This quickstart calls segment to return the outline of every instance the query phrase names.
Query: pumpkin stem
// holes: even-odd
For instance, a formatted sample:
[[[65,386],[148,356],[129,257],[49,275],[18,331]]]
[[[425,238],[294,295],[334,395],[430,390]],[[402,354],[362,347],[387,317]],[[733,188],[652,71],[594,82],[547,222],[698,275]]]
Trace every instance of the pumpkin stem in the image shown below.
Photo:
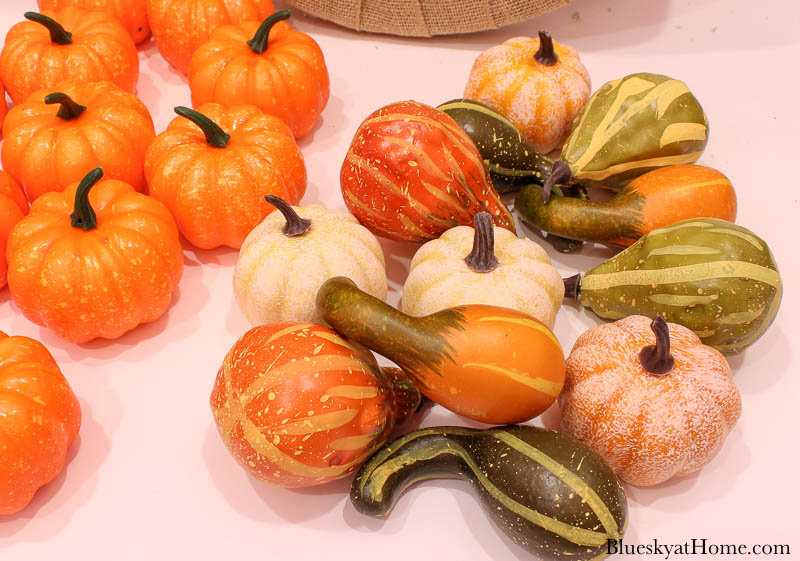
[[[247,42],[248,45],[255,54],[261,54],[266,50],[270,31],[277,22],[285,20],[289,18],[291,14],[289,10],[282,10],[276,12],[265,19],[259,27],[252,39]]]
[[[581,282],[581,278],[583,276],[579,273],[569,277],[562,279],[565,289],[564,298],[566,298],[574,300],[578,300],[580,292]]]
[[[543,203],[547,203],[554,186],[558,184],[567,184],[572,178],[572,172],[568,164],[562,160],[556,160],[553,164],[551,174],[546,180],[542,189],[542,199]]]
[[[494,228],[490,212],[483,211],[475,215],[474,220],[474,238],[472,251],[464,260],[472,271],[484,273],[492,271],[499,266],[499,262],[494,253]]]
[[[281,198],[271,194],[264,196],[268,203],[276,207],[282,213],[286,220],[286,224],[283,230],[283,234],[289,237],[299,236],[305,234],[310,228],[312,221],[308,219],[301,218],[287,202]]]
[[[209,118],[192,109],[183,106],[179,106],[174,108],[175,113],[190,120],[200,128],[204,134],[207,142],[212,146],[222,148],[226,147],[230,139],[230,135],[224,132],[222,128]]]
[[[70,120],[79,117],[88,107],[79,104],[72,99],[66,94],[57,92],[47,95],[44,99],[45,104],[61,104],[56,114],[57,117],[66,120]]]
[[[538,34],[540,42],[539,48],[535,54],[534,59],[541,64],[548,66],[554,66],[558,61],[558,57],[555,52],[552,38],[548,32],[544,31],[539,31]]]
[[[651,327],[656,337],[656,344],[643,347],[639,354],[639,360],[646,371],[651,374],[660,376],[668,373],[674,366],[674,359],[670,353],[670,341],[668,323],[660,316],[656,316],[651,323]]]
[[[89,191],[103,176],[103,171],[99,166],[89,172],[78,185],[76,192],[73,212],[70,215],[72,227],[78,227],[85,231],[97,228],[96,215],[88,200]]]
[[[37,12],[25,12],[24,17],[29,20],[40,24],[46,27],[50,34],[51,41],[58,45],[68,45],[72,43],[72,34],[64,29],[63,26],[53,19]]]

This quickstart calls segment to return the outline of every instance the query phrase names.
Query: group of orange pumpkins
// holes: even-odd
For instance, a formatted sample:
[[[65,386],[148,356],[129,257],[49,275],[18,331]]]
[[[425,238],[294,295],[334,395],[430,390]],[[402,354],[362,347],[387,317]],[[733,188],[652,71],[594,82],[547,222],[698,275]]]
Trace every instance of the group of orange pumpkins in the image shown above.
[[[525,423],[578,386],[594,388],[594,403],[584,395],[570,406],[573,433],[582,431],[612,403],[628,409],[622,432],[598,436],[593,445],[624,481],[646,486],[699,469],[713,458],[739,414],[740,400],[725,358],[684,327],[635,316],[584,333],[568,360],[551,330],[565,287],[542,247],[497,225],[512,220],[496,191],[451,193],[442,161],[456,162],[460,177],[489,176],[468,137],[444,113],[411,101],[368,116],[345,159],[341,180],[359,184],[343,191],[350,212],[298,205],[306,189],[306,169],[296,140],[312,130],[328,100],[330,79],[318,43],[286,22],[288,11],[275,12],[271,0],[225,0],[199,22],[184,2],[173,0],[38,0],[41,13],[31,12],[8,32],[0,59],[0,77],[15,106],[5,115],[5,95],[0,106],[3,137],[0,203],[0,288],[7,283],[14,302],[25,317],[73,343],[116,337],[165,313],[184,268],[180,236],[197,248],[231,247],[241,251],[233,278],[237,303],[255,327],[235,343],[220,369],[211,396],[212,411],[227,447],[245,469],[261,479],[288,487],[315,485],[349,475],[385,444],[397,422],[414,414],[422,394],[462,416],[490,424]],[[78,402],[48,351],[36,340],[0,335],[0,514],[19,512],[39,487],[56,477],[81,424]],[[430,199],[450,199],[464,214],[436,217],[439,232],[425,231],[385,205],[370,181],[402,196],[403,186],[388,186],[379,156],[362,149],[381,134],[388,150],[403,150],[410,170],[430,177]],[[146,106],[134,96],[138,75],[137,47],[151,32],[162,56],[187,76],[194,108],[176,107],[177,117],[157,136]],[[532,143],[544,152],[560,146],[590,93],[588,75],[570,49],[568,65],[583,82],[566,88],[558,126],[523,109]],[[375,235],[385,235],[387,223],[400,224],[408,240],[430,239],[413,259],[400,313],[388,304],[384,256]],[[637,425],[637,408],[670,407],[671,399],[693,399],[708,423],[691,425],[703,440],[669,427]],[[405,113],[464,149],[431,154],[378,128]],[[494,272],[496,287],[511,303],[507,307],[485,306],[486,281],[474,279],[477,271]],[[403,369],[380,368],[365,346],[391,359]],[[692,385],[704,383],[722,396],[713,404]],[[608,365],[608,350],[640,360]],[[539,39],[514,39],[535,53]],[[614,383],[599,381],[604,370],[613,370]]]

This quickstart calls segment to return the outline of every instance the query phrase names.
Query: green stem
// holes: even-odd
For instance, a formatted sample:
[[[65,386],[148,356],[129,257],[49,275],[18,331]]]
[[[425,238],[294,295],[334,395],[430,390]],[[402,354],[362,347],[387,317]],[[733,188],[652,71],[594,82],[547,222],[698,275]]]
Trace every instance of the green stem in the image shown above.
[[[255,54],[261,54],[266,50],[270,31],[277,22],[285,20],[289,18],[291,14],[289,10],[283,10],[276,12],[265,19],[259,27],[252,39],[247,42],[248,45]]]
[[[44,99],[45,104],[61,104],[56,114],[60,118],[66,120],[71,120],[80,116],[88,107],[79,104],[72,99],[66,94],[57,92],[47,95]]]
[[[286,220],[286,224],[282,233],[288,237],[293,237],[305,234],[311,226],[312,220],[301,218],[287,202],[279,197],[270,194],[264,196],[268,203],[276,207],[282,213]]]
[[[646,371],[650,374],[657,376],[661,376],[670,372],[674,366],[675,361],[670,352],[670,340],[668,324],[662,316],[656,316],[651,323],[651,327],[656,337],[656,344],[643,347],[639,354],[639,360]]]
[[[192,109],[183,106],[179,106],[174,108],[175,113],[190,120],[202,130],[209,145],[222,148],[226,147],[230,139],[230,135],[224,132],[222,128],[209,118]]]
[[[90,204],[88,198],[90,189],[103,177],[103,171],[99,166],[88,173],[79,184],[76,192],[73,212],[70,215],[72,227],[78,227],[85,231],[97,228],[96,214]]]
[[[473,248],[471,252],[464,260],[472,271],[483,273],[492,271],[499,266],[499,262],[494,252],[494,227],[490,213],[484,211],[475,215],[474,220],[474,235]]]
[[[50,34],[51,41],[56,44],[61,45],[68,45],[72,43],[72,34],[64,29],[63,26],[53,19],[37,12],[25,12],[24,17],[29,20],[40,24],[46,27]]]
[[[538,50],[535,54],[534,57],[537,62],[546,66],[554,66],[558,61],[558,57],[554,49],[553,41],[549,33],[540,30],[538,34],[540,41],[540,45]]]

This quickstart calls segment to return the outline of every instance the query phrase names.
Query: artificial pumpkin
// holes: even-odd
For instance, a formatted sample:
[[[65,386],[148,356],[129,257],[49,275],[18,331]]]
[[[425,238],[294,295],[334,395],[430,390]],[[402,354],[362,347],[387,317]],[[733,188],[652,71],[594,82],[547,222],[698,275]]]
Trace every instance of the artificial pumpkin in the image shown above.
[[[309,323],[292,322],[258,326],[245,333],[229,351],[217,375],[210,401],[219,432],[230,453],[254,477],[282,487],[303,487],[323,484],[350,474],[384,443],[398,420],[406,418],[418,408],[420,395],[400,370],[381,371],[371,353],[353,346],[329,328]]]
[[[163,205],[150,197],[136,192],[130,185],[118,180],[100,181],[103,172],[98,168],[89,173],[80,183],[70,186],[63,192],[47,193],[34,202],[28,215],[15,225],[8,242],[8,284],[15,303],[29,320],[52,330],[59,337],[75,343],[83,343],[98,337],[114,339],[140,324],[154,321],[166,311],[183,271],[183,252],[174,220]]]
[[[564,377],[564,355],[558,340],[544,324],[522,312],[494,306],[467,305],[450,308],[424,317],[414,317],[401,313],[384,302],[358,289],[348,278],[336,277],[325,282],[317,295],[317,305],[324,321],[342,335],[379,353],[403,368],[424,395],[453,412],[484,423],[499,424],[526,421],[540,414],[553,403],[562,389]]]
[[[226,108],[214,103],[201,106],[196,111],[183,107],[175,108],[179,116],[152,142],[145,159],[145,174],[151,195],[164,203],[174,215],[181,233],[195,246],[206,249],[224,245],[238,249],[249,232],[274,209],[263,197],[267,194],[274,194],[293,204],[298,204],[306,189],[306,172],[303,157],[288,126],[276,117],[264,113],[254,106],[244,105]]]
[[[244,104],[255,105],[266,113],[277,116],[289,126],[296,138],[306,135],[316,123],[329,98],[329,78],[322,51],[314,39],[282,22],[290,17],[288,9],[272,14],[261,23],[246,21],[234,26],[225,26],[215,30],[210,39],[198,48],[192,55],[188,77],[194,107],[211,102],[228,106]]]
[[[4,85],[0,79],[0,138],[2,138],[2,126],[6,116],[8,110],[7,106],[6,95],[6,91]]]
[[[479,430],[465,427],[432,427],[415,430],[390,442],[363,465],[356,475],[350,491],[351,504],[361,513],[376,517],[386,516],[404,491],[418,481],[442,478],[464,479],[479,496],[484,511],[513,542],[522,547],[536,559],[554,561],[566,558],[576,561],[589,561],[603,559],[610,543],[620,542],[627,526],[627,501],[623,487],[613,472],[598,454],[574,439],[554,431],[532,426],[512,425]]]
[[[141,193],[146,189],[144,175],[144,155],[155,134],[153,121],[146,107],[139,99],[110,82],[96,82],[85,84],[72,80],[64,80],[51,89],[38,90],[10,111],[4,126],[5,140],[0,153],[4,167],[11,176],[22,185],[31,201],[50,191],[61,191],[71,184],[80,181],[92,168],[101,167],[107,179],[120,179]]]
[[[386,299],[388,287],[383,253],[377,239],[350,214],[341,210],[330,210],[318,205],[293,207],[278,197],[267,194],[266,200],[279,210],[270,214],[250,232],[241,247],[233,278],[235,297],[240,308],[253,325],[292,321],[318,321],[315,304],[316,293],[326,279],[337,276],[347,276],[368,293],[382,300]]]
[[[485,103],[505,116],[518,127],[532,148],[538,152],[547,153],[559,147],[570,134],[573,121],[585,106],[591,93],[591,84],[588,72],[580,60],[578,54],[572,47],[554,42],[547,32],[539,32],[538,39],[526,37],[514,37],[501,44],[492,47],[477,57],[470,72],[465,90],[464,97]]]
[[[74,6],[89,10],[97,10],[107,12],[116,18],[119,23],[124,27],[136,44],[143,41],[149,36],[150,30],[146,12],[146,0],[36,0],[40,10],[57,11],[68,6]]]
[[[0,75],[14,103],[21,103],[34,91],[45,88],[51,88],[63,79],[73,79],[79,82],[112,81],[126,91],[133,93],[138,80],[139,68],[138,54],[133,40],[112,15],[101,11],[88,11],[70,6],[58,12],[43,11],[42,13],[28,12],[24,14],[29,21],[18,23],[9,30],[0,57]]]
[[[741,397],[733,381],[731,368],[722,354],[703,344],[692,331],[677,324],[669,324],[659,315],[653,320],[643,316],[631,316],[622,320],[590,329],[578,338],[567,360],[567,382],[559,400],[561,411],[561,431],[585,443],[601,455],[622,480],[637,486],[650,486],[697,471],[710,462],[717,453],[741,413]]]
[[[67,450],[77,438],[81,423],[81,409],[77,399],[54,359],[45,347],[37,341],[23,336],[8,336],[0,330],[0,475],[0,515],[9,515],[20,511],[29,503],[37,489],[53,480],[61,471],[65,463]]]
[[[340,179],[344,200],[350,211],[374,234],[396,240],[422,242],[439,237],[445,230],[458,225],[471,225],[474,215],[482,211],[488,211],[498,226],[514,231],[514,220],[490,182],[481,157],[474,143],[452,118],[442,111],[418,102],[407,101],[390,104],[374,112],[363,121],[356,132],[341,168]]]
[[[185,75],[188,71],[191,57],[195,50],[209,38],[214,30],[224,25],[237,24],[243,21],[261,21],[275,11],[272,0],[146,0],[147,15],[155,42],[159,51],[165,60]]]
[[[403,288],[402,308],[405,313],[415,316],[425,316],[443,309],[465,304],[483,304],[509,308],[523,312],[535,318],[551,329],[564,294],[564,284],[558,271],[552,266],[545,250],[530,239],[517,237],[506,229],[493,226],[491,216],[484,211],[475,216],[474,227],[458,226],[446,231],[439,239],[429,241],[418,250],[411,261],[409,274]]]
[[[605,244],[615,247],[628,247],[650,231],[690,218],[709,217],[733,222],[736,216],[737,204],[735,192],[731,183],[725,175],[715,169],[699,165],[685,164],[659,168],[635,178],[610,200],[598,201],[552,195],[547,203],[542,203],[542,188],[533,184],[523,187],[515,200],[514,207],[520,216],[541,230],[561,237]]]
[[[0,289],[4,288],[7,282],[6,244],[11,231],[14,226],[22,217],[28,213],[28,202],[23,191],[11,177],[5,172],[0,169]]]

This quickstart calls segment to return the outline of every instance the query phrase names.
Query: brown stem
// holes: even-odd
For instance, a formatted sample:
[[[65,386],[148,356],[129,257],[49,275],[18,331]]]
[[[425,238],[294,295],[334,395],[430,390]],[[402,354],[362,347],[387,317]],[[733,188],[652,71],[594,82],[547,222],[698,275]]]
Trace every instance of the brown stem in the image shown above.
[[[656,337],[656,344],[643,347],[639,354],[639,359],[642,365],[647,372],[653,375],[661,376],[670,372],[674,365],[674,359],[670,353],[670,341],[668,323],[660,316],[656,316],[651,323],[651,327]]]
[[[490,212],[483,211],[475,215],[474,220],[474,238],[472,251],[464,260],[472,271],[477,272],[490,272],[499,266],[499,262],[494,252],[494,228]]]
[[[572,178],[572,172],[568,164],[562,160],[556,160],[553,165],[551,173],[544,183],[542,190],[542,200],[545,204],[549,199],[554,186],[557,184],[564,184],[569,182]]]
[[[399,425],[411,417],[418,411],[421,404],[421,395],[409,376],[402,369],[394,367],[381,367],[380,369],[387,378],[390,384],[394,404],[396,411],[396,425]]]
[[[569,299],[578,300],[579,298],[581,282],[581,274],[579,273],[569,277],[562,279],[565,289],[564,297]]]
[[[558,57],[554,49],[553,41],[549,33],[543,31],[539,31],[538,36],[539,36],[540,44],[538,51],[535,53],[534,57],[537,62],[546,66],[554,66],[558,61]]]
[[[288,237],[293,237],[305,234],[310,228],[312,221],[308,219],[301,218],[286,201],[274,195],[265,195],[265,199],[282,213],[286,220],[286,224],[282,233]]]

